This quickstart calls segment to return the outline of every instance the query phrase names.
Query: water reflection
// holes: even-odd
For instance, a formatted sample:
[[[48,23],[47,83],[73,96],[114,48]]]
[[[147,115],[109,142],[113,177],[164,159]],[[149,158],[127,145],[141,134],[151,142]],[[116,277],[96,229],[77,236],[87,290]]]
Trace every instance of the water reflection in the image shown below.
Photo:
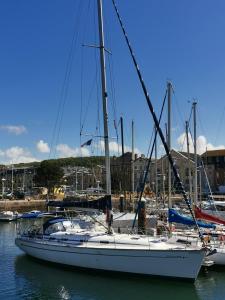
[[[224,300],[225,298],[225,284],[224,286],[225,278],[225,267],[218,267],[214,266],[213,268],[209,269],[209,271],[203,275],[202,275],[197,279],[195,283],[196,289],[200,299],[205,299],[209,300],[213,299],[220,300]]]
[[[134,277],[127,275],[110,274],[85,271],[62,269],[57,266],[44,263],[24,255],[19,255],[15,261],[15,272],[17,288],[18,293],[27,299],[86,299],[97,300],[132,299],[180,299],[184,300],[186,299],[190,300],[201,299],[197,296],[195,285],[191,283],[185,283],[182,281],[163,280],[151,278],[144,278]]]

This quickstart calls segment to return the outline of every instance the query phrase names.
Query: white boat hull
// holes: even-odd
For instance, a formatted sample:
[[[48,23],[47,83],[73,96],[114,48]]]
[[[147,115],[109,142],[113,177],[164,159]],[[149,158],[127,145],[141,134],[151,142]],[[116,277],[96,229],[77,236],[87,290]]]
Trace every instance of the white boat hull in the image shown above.
[[[47,241],[41,239],[37,239],[24,237],[18,237],[16,240],[16,245],[22,250],[30,256],[50,262],[76,267],[96,269],[107,271],[113,271],[140,274],[146,275],[172,277],[191,280],[195,280],[199,272],[205,253],[203,250],[155,250],[125,249],[108,248],[103,246],[102,248],[88,247],[84,244],[71,245]]]
[[[214,261],[214,265],[225,265],[225,244],[224,242],[214,241],[213,243],[213,240],[210,244],[210,245],[214,251],[215,248],[216,252],[216,253],[209,256],[210,260]],[[202,243],[202,241],[201,243],[196,235],[194,237],[188,236],[183,236],[179,234],[176,238],[176,234],[173,242],[177,242],[179,240],[187,241],[191,243],[195,246],[198,245],[200,246]]]
[[[215,248],[217,252],[209,257],[211,258],[209,259],[213,260],[215,265],[225,265],[225,248],[223,247],[224,248],[219,248],[215,247],[214,250]]]
[[[0,222],[9,222],[14,221],[18,219],[18,215],[16,214],[11,213],[11,214],[4,213],[0,213]]]

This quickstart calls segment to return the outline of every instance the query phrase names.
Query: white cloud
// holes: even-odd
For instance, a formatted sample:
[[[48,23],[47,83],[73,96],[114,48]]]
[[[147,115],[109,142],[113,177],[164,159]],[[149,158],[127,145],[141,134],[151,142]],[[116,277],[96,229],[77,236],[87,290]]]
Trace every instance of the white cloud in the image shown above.
[[[47,143],[42,140],[38,141],[40,142],[37,142],[36,146],[39,152],[44,153],[49,153],[50,151],[50,147],[49,149],[48,143]]]
[[[0,150],[0,156],[2,157],[3,163],[8,164],[23,163],[34,162],[32,161],[37,161],[39,160],[34,157],[33,157],[29,150],[23,148],[21,147],[15,146],[4,150]]]
[[[110,141],[109,144],[109,148],[110,154],[114,154],[118,155],[118,151],[120,156],[122,152],[122,145],[114,141]],[[104,146],[104,142],[102,139],[98,144],[94,144],[96,145],[94,146],[102,151],[104,151],[105,147]],[[132,151],[131,147],[125,145],[124,148],[124,152],[130,152]],[[141,154],[141,151],[137,148],[136,149],[135,147],[134,152],[139,155]]]
[[[90,154],[89,150],[85,147],[80,147],[72,148],[66,144],[60,144],[56,146],[56,149],[58,153],[61,157],[72,157],[86,156],[90,156]]]
[[[16,126],[14,125],[1,125],[0,128],[2,130],[4,130],[8,132],[9,133],[16,134],[14,135],[19,135],[27,132],[27,130],[25,126],[21,125]]]
[[[197,153],[200,154],[204,153],[207,149],[208,150],[225,149],[225,145],[220,145],[216,146],[208,142],[205,136],[202,135],[197,138]],[[177,142],[178,146],[179,144],[179,150],[183,151],[187,151],[187,142],[186,135],[187,134],[183,133],[178,137]],[[189,133],[189,142],[190,152],[194,152],[194,148],[192,139]]]

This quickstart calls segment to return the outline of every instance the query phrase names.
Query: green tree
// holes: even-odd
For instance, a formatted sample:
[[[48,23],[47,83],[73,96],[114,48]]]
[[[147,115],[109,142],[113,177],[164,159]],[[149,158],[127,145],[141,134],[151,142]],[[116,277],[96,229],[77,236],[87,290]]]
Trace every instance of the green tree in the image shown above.
[[[52,192],[54,189],[54,187],[59,186],[62,180],[64,174],[63,170],[57,160],[45,160],[40,163],[40,165],[36,171],[35,182],[37,186],[46,187],[47,187],[49,192]]]

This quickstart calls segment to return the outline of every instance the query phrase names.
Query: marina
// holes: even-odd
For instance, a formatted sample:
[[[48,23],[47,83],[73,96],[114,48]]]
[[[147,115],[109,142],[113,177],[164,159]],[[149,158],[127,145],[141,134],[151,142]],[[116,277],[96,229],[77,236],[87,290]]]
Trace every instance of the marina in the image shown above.
[[[187,47],[175,54],[180,39],[186,44],[186,35],[181,34],[178,24],[189,25],[189,34],[193,36],[201,32],[199,18],[195,21],[198,29],[193,30],[190,20],[175,2],[174,6],[184,18],[175,13],[176,26],[168,19],[167,5],[163,5],[163,17],[169,24],[160,21],[151,10],[152,19],[146,15],[152,5],[161,16],[161,8],[158,3],[145,1],[134,10],[130,9],[134,3],[126,4],[115,0],[75,1],[69,0],[63,7],[60,0],[56,0],[53,8],[47,0],[48,9],[35,10],[35,15],[40,17],[42,11],[46,24],[42,27],[32,27],[31,7],[27,6],[24,17],[30,20],[31,27],[19,22],[24,31],[32,29],[50,43],[36,40],[38,46],[50,47],[50,51],[38,52],[42,48],[32,46],[32,42],[27,44],[37,56],[31,62],[36,66],[31,73],[38,75],[38,57],[45,62],[36,89],[25,83],[36,102],[26,100],[28,104],[20,106],[30,112],[23,116],[30,128],[23,125],[0,125],[0,135],[5,146],[17,141],[18,145],[7,149],[0,149],[0,246],[1,268],[3,276],[0,285],[0,296],[5,299],[141,299],[194,299],[215,300],[225,299],[225,150],[224,139],[219,137],[225,115],[225,106],[213,107],[222,111],[217,130],[207,116],[213,103],[207,92],[202,96],[200,90],[213,89],[207,82],[201,86],[204,71],[192,81],[191,88],[188,82],[196,72],[198,64],[193,64],[196,68],[189,74],[183,71],[192,65],[183,58],[177,63],[171,65]],[[205,64],[209,64],[210,46],[205,47],[200,43],[202,54],[209,52]],[[173,78],[164,80],[163,89],[159,77],[175,73]],[[174,39],[175,47],[173,51],[169,51],[174,31],[179,37]],[[175,70],[180,68],[186,78],[183,82]],[[203,135],[202,116],[208,130]],[[195,12],[186,7],[188,14],[195,17]],[[214,92],[221,99],[224,85],[220,85],[221,94]],[[164,72],[159,67],[165,56],[164,66]],[[34,42],[35,33],[26,36]],[[163,44],[160,38],[162,33],[167,42]],[[59,82],[60,74],[64,74],[61,86]],[[155,45],[162,47],[163,51],[154,49]],[[208,134],[211,140],[215,137],[214,143],[207,141]],[[140,44],[143,52],[135,51]],[[147,25],[138,27],[144,19]],[[166,29],[170,27],[171,33],[165,35]],[[40,101],[41,109],[34,108]],[[200,102],[194,95],[200,94]],[[205,8],[210,16],[211,9]],[[27,146],[32,143],[33,151]],[[143,12],[136,15],[136,9]],[[18,116],[13,117],[20,123]],[[47,66],[52,57],[51,66]],[[217,62],[218,69],[222,62]],[[214,7],[219,15],[218,7]]]
[[[1,269],[4,276],[1,277],[0,290],[1,296],[5,299],[64,299],[85,300],[90,299],[99,300],[120,298],[123,299],[147,299],[151,296],[154,299],[175,299],[210,300],[214,299],[223,300],[225,292],[224,282],[225,278],[224,268],[211,268],[206,272],[202,271],[198,277],[194,284],[187,282],[154,278],[139,277],[127,275],[122,275],[111,273],[107,275],[101,272],[68,269],[36,260],[26,255],[15,246],[14,241],[16,234],[16,223],[0,223],[0,253],[2,262]]]

